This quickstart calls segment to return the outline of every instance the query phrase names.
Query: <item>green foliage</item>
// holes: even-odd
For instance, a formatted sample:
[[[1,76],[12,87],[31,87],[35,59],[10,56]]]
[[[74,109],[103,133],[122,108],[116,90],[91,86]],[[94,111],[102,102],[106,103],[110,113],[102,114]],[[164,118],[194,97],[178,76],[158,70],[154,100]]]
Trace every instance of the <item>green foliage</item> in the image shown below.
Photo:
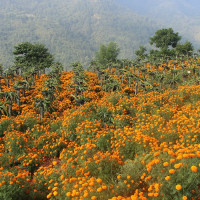
[[[193,52],[194,48],[192,44],[193,43],[191,43],[188,41],[183,44],[177,44],[176,48],[176,52],[180,55],[186,55],[191,56],[192,52]]]
[[[44,70],[45,68],[49,68],[52,64],[54,59],[53,58],[53,57],[49,52],[47,48],[42,44],[37,43],[33,44],[29,42],[23,42],[14,47],[15,51],[14,49],[13,53],[15,56],[15,64],[16,66],[21,68],[22,71],[26,71],[30,69],[30,68],[34,68],[36,70]]]
[[[139,182],[140,179],[143,174],[146,170],[140,161],[140,159],[141,158],[137,157],[134,159],[127,159],[125,163],[121,168],[119,172],[119,175],[120,177],[118,181],[118,186],[119,184],[118,190],[117,188],[119,194],[128,195],[129,195],[135,191],[137,187],[144,187],[143,183]],[[128,183],[129,184],[132,186],[128,188],[127,186]],[[124,181],[128,181],[126,185],[124,182]],[[126,177],[129,176],[128,178]]]
[[[117,58],[119,54],[120,50],[118,47],[117,43],[113,42],[112,40],[107,46],[101,44],[99,49],[100,50],[96,52],[96,61],[102,65],[105,65],[112,62],[116,62]]]
[[[146,57],[148,55],[144,53],[148,50],[143,46],[140,46],[138,50],[135,51],[136,56],[140,59],[144,60]]]
[[[98,139],[96,145],[97,143],[97,147],[100,151],[105,152],[110,150],[111,148],[110,141],[111,143],[111,138],[113,135],[114,134],[110,132],[104,135],[101,135]]]
[[[174,33],[173,29],[171,28],[167,29],[163,29],[157,30],[154,36],[150,38],[150,44],[153,45],[154,43],[157,48],[161,48],[162,50],[167,49],[170,47],[174,48],[176,47],[178,42],[181,38],[178,34],[179,33]]]
[[[20,125],[18,129],[20,130],[18,131],[25,132],[28,130],[32,130],[30,129],[34,128],[34,126],[38,124],[38,120],[36,118],[30,117],[26,119],[25,119],[23,123]]]
[[[4,132],[9,130],[9,127],[12,125],[14,125],[14,120],[13,120],[9,118],[10,119],[7,119],[3,120],[0,124],[0,137],[4,136]]]

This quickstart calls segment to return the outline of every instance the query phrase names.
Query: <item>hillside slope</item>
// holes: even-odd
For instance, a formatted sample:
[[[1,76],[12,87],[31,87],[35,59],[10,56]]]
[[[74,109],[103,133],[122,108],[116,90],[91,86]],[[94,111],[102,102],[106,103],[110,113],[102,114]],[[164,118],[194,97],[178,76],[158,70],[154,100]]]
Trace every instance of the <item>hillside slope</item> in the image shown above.
[[[115,1],[101,0],[64,0],[66,1],[58,0],[51,1],[45,0],[38,1],[34,0],[25,1],[27,0],[12,1],[10,0],[0,0],[0,18],[1,16],[0,25],[1,28],[0,33],[0,62],[7,66],[12,63],[12,56],[13,46],[20,42],[27,41],[44,43],[50,50],[54,54],[56,59],[67,65],[72,62],[79,61],[86,64],[94,55],[100,44],[113,40],[118,43],[121,50],[121,57],[132,57],[135,51],[140,45],[144,45],[148,43],[148,39],[158,28],[158,26],[147,18],[141,16],[123,7]]]

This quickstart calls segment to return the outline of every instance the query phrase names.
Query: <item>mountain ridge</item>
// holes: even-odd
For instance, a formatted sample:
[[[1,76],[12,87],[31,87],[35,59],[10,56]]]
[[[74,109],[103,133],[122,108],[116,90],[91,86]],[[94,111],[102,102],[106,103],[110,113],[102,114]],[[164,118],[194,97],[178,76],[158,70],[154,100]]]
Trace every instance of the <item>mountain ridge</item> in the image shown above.
[[[127,4],[131,2],[130,0],[119,1],[115,0],[55,0],[50,1],[46,0],[21,0],[17,1],[9,0],[0,0],[0,28],[0,63],[2,63],[7,67],[13,64],[13,54],[12,56],[13,47],[19,43],[26,41],[43,43],[55,57],[56,60],[61,62],[66,66],[73,62],[78,61],[87,65],[94,56],[100,44],[106,44],[110,41],[116,41],[120,48],[120,58],[133,58],[135,50],[141,45],[149,47],[149,39],[158,29],[167,27],[166,23],[158,20],[154,17],[150,17],[139,12]],[[185,41],[192,37],[192,34],[181,34],[185,32],[175,27],[175,32],[180,31],[180,35],[184,35]],[[158,6],[155,2],[163,2],[161,1],[152,1],[146,0],[146,7],[152,4]],[[195,31],[198,33],[199,28],[197,20],[199,16],[194,22]],[[196,34],[191,42],[200,40],[200,35]],[[180,23],[185,23],[188,19],[188,15],[185,20],[181,20]],[[134,0],[131,5],[134,6],[133,2],[138,3],[138,0]]]

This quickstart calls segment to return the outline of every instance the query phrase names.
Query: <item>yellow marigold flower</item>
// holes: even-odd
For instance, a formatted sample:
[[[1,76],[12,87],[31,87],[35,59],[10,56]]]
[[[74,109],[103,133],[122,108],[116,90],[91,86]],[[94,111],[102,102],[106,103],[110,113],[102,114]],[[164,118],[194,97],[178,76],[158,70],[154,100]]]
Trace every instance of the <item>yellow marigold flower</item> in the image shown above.
[[[52,190],[53,191],[55,191],[59,188],[56,187],[55,186]]]
[[[52,163],[54,166],[57,165],[57,161],[53,161]]]
[[[57,181],[54,185],[55,187],[59,185],[58,184]]]
[[[51,198],[52,194],[53,193],[49,193],[47,196],[47,199]]]
[[[170,176],[166,176],[165,179],[166,180],[170,180]]]
[[[54,196],[57,196],[58,194],[57,190],[56,192],[55,190],[53,193]]]

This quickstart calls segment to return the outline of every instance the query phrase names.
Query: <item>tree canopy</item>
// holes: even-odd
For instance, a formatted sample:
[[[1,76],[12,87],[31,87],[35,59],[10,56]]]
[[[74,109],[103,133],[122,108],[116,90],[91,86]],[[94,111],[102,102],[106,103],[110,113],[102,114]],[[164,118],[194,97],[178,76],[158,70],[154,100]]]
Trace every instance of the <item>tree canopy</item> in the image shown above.
[[[36,68],[39,70],[44,70],[45,68],[49,68],[53,63],[54,59],[52,54],[50,53],[49,52],[47,48],[42,44],[37,43],[33,44],[29,42],[23,42],[14,47],[15,51],[14,49],[13,53],[15,56],[15,62],[14,60],[15,66],[16,66],[26,71],[27,70],[30,68]]]
[[[178,44],[176,47],[176,52],[181,55],[191,55],[191,52],[193,52],[194,48],[192,44],[193,43],[191,43],[188,41],[183,44]]]
[[[118,56],[120,52],[120,48],[118,47],[117,43],[116,43],[112,41],[106,46],[102,44],[100,46],[99,51],[96,52],[96,61],[99,63],[103,65],[107,65],[105,64],[112,62],[116,62]]]
[[[169,29],[163,29],[157,30],[154,36],[152,37],[150,37],[150,43],[151,45],[156,44],[154,45],[158,48],[164,49],[168,49],[171,45],[172,48],[174,48],[178,45],[177,44],[181,38],[178,33],[174,33],[173,29],[171,28],[167,28]]]
[[[179,33],[175,33],[173,29],[171,28],[167,28],[169,29],[160,29],[156,31],[154,36],[152,37],[150,37],[150,44],[155,46],[155,47],[159,49],[151,49],[149,53],[151,57],[161,57],[165,56],[172,57],[176,56],[177,54],[182,55],[191,55],[194,49],[192,43],[188,42],[188,41],[183,44],[181,42],[180,44],[181,36],[179,36]],[[137,53],[136,55],[141,52],[142,49],[141,48],[135,52]]]

